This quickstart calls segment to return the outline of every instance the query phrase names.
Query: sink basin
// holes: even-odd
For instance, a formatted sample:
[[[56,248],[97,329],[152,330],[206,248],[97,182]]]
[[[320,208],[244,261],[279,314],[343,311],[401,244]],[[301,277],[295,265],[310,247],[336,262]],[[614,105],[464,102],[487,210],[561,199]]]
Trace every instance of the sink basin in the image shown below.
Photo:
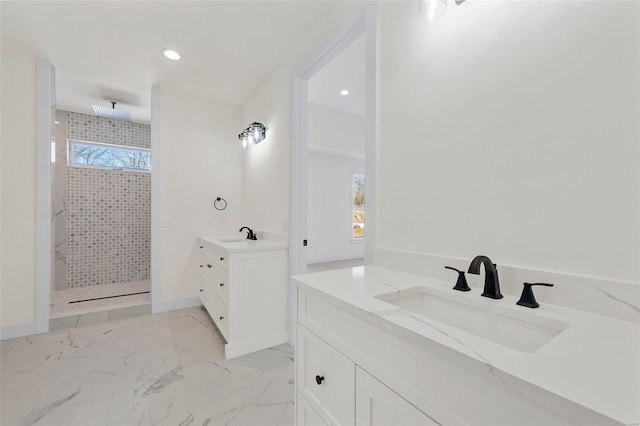
[[[228,242],[226,243],[232,242],[236,242],[251,241],[244,238],[227,238],[223,239],[219,239],[218,241],[223,242]]]
[[[420,316],[437,321],[463,331],[521,352],[530,353],[535,352],[547,344],[570,325],[566,322],[544,317],[531,312],[522,311],[524,308],[500,306],[493,300],[485,300],[475,295],[453,294],[428,287],[421,286],[377,296],[381,300],[412,312]]]

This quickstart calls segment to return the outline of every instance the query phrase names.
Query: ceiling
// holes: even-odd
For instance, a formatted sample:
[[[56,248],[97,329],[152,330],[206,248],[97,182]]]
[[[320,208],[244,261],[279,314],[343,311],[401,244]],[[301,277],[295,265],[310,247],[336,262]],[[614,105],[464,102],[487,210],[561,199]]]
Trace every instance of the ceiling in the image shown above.
[[[365,117],[365,64],[365,38],[363,34],[333,59],[313,76],[309,81],[308,88],[308,101],[360,116]],[[349,94],[344,96],[339,93],[344,89],[348,90]]]
[[[118,101],[118,108],[131,111],[133,121],[150,122],[150,87],[158,83],[177,85],[185,93],[234,106],[242,106],[259,86],[304,38],[307,28],[331,7],[332,2],[316,1],[237,1],[100,1],[47,1],[39,2],[21,1],[0,3],[2,36],[9,36],[34,49],[38,54],[51,60],[56,69],[57,108],[93,114],[92,104],[110,106],[110,100]],[[161,54],[166,47],[181,53],[182,61],[170,61]]]

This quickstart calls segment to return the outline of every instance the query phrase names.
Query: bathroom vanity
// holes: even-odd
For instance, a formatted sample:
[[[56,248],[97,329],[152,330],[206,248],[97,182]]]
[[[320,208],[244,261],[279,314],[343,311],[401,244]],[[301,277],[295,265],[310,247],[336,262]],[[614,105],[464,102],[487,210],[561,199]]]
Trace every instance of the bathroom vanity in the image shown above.
[[[286,245],[264,240],[250,240],[235,238],[213,238],[199,237],[199,289],[201,301],[225,340],[225,357],[229,359],[287,342],[288,338],[287,325],[287,249]]]
[[[636,323],[546,304],[535,310],[516,305],[517,298],[509,296],[496,300],[481,297],[478,288],[466,293],[452,290],[453,283],[378,266],[368,266],[292,277],[290,282],[297,287],[296,425],[580,425],[637,424],[640,419],[640,359],[638,353],[640,326]]]

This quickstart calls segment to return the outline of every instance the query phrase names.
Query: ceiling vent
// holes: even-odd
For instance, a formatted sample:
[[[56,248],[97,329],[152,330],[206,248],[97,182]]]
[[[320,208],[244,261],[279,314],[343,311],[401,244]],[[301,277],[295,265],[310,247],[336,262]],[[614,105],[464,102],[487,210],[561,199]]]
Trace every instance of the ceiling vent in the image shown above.
[[[131,115],[129,111],[118,109],[115,108],[116,102],[111,101],[112,107],[110,108],[101,106],[93,105],[94,110],[96,115],[101,118],[111,119],[130,122],[131,120]]]

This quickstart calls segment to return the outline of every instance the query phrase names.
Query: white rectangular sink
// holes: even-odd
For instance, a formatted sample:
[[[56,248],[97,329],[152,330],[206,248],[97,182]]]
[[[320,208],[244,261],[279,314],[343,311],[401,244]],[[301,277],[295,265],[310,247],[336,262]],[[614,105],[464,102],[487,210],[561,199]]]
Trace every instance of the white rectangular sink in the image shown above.
[[[222,239],[219,239],[218,241],[227,243],[232,242],[240,242],[249,241],[245,238],[226,238]]]
[[[483,298],[477,295],[477,300],[466,294],[452,294],[427,287],[421,286],[377,296],[381,300],[412,312],[420,316],[434,320],[466,332],[516,350],[527,353],[535,352],[548,343],[570,325],[566,322],[544,317],[516,306],[512,308],[498,305],[496,301]]]

